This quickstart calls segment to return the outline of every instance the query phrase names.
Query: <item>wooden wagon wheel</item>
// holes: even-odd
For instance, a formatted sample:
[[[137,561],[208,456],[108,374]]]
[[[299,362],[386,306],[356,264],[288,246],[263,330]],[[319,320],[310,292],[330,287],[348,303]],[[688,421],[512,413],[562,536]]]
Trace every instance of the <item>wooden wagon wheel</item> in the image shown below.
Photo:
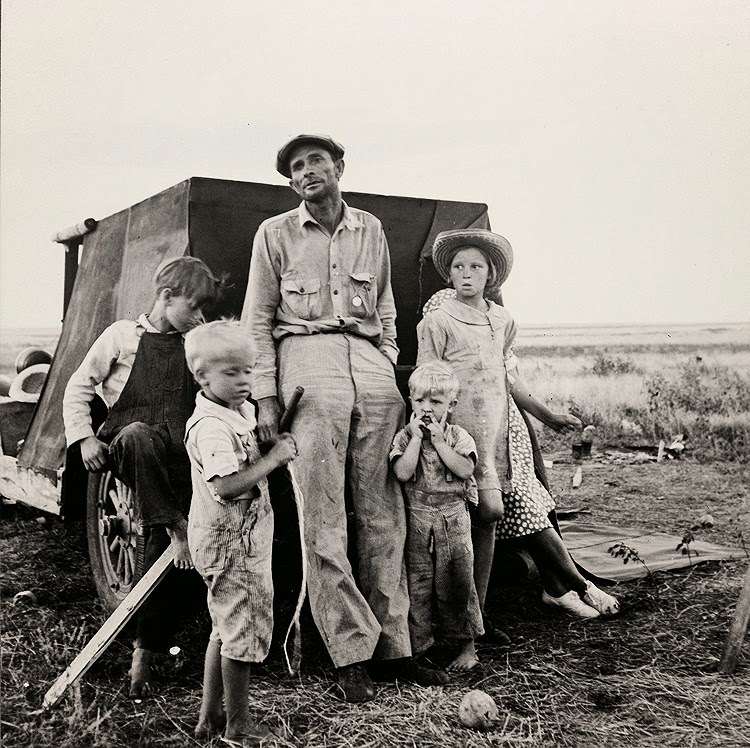
[[[138,530],[138,520],[131,490],[107,470],[103,473],[90,475],[88,483],[87,512],[87,536],[91,567],[97,592],[105,607],[110,611],[115,610],[143,574],[144,538]]]

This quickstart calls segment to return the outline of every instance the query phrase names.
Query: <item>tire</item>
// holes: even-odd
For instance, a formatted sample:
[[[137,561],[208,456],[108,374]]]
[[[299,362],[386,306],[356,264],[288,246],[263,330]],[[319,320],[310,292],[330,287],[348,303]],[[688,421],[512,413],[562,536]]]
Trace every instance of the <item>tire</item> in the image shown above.
[[[32,347],[28,347],[19,352],[15,360],[15,366],[16,372],[20,374],[23,370],[33,365],[40,364],[52,364],[52,357],[47,351]]]
[[[87,497],[87,540],[93,577],[97,592],[105,608],[110,612],[115,610],[143,574],[144,558],[144,537],[138,530],[139,524],[130,490],[110,472],[106,472],[89,475]]]

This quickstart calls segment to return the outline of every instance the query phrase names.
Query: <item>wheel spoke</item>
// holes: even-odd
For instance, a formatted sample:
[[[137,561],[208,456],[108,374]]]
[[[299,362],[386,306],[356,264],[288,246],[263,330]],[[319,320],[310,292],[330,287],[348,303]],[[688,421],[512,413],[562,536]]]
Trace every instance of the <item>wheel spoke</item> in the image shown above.
[[[132,582],[133,575],[132,572],[132,562],[129,554],[125,548],[124,550],[124,562],[123,585],[129,586]]]
[[[116,574],[118,578],[122,578],[122,575],[125,563],[125,555],[124,550],[121,545],[120,547],[117,559],[116,570]]]

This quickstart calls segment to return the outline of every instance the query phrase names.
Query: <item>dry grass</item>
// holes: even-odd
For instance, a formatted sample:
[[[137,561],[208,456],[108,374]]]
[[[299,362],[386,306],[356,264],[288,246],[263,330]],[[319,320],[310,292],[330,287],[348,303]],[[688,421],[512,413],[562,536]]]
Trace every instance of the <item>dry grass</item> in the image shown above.
[[[276,746],[350,747],[535,746],[742,746],[750,732],[748,701],[750,652],[746,643],[738,674],[726,678],[711,671],[721,653],[746,563],[702,565],[619,586],[624,613],[611,621],[578,622],[558,617],[540,605],[537,583],[494,588],[489,609],[515,640],[512,649],[481,646],[482,667],[446,687],[427,689],[380,683],[377,701],[359,707],[337,700],[329,662],[308,622],[302,674],[297,680],[286,677],[278,654],[257,673],[250,695],[253,713],[280,733]],[[103,620],[92,590],[81,533],[54,520],[39,526],[28,511],[17,518],[0,520],[2,579],[2,651],[3,747],[70,748],[84,746],[199,746],[192,736],[200,700],[201,657],[207,630],[194,622],[180,634],[181,655],[159,660],[156,697],[139,705],[127,700],[128,636],[121,638],[58,707],[47,714],[39,711],[42,695]],[[687,460],[656,465],[609,465],[585,463],[584,483],[576,492],[568,487],[571,464],[554,465],[552,475],[562,505],[587,503],[594,521],[634,524],[678,533],[706,510],[714,515],[715,524],[702,538],[736,545],[740,530],[750,537],[750,500],[747,469],[738,463],[703,463]],[[463,728],[457,720],[457,706],[465,691],[479,687],[494,696],[501,719],[487,735]],[[29,588],[38,596],[36,606],[11,605],[12,595]]]
[[[691,448],[719,458],[746,460],[750,445],[750,325],[733,325],[722,327],[689,326],[673,328],[669,338],[661,328],[562,328],[544,332],[533,329],[521,335],[517,345],[523,375],[532,391],[558,409],[574,408],[586,422],[598,426],[599,440],[612,444],[654,443],[681,433],[685,435]],[[557,448],[561,443],[550,432],[540,428],[545,448]]]

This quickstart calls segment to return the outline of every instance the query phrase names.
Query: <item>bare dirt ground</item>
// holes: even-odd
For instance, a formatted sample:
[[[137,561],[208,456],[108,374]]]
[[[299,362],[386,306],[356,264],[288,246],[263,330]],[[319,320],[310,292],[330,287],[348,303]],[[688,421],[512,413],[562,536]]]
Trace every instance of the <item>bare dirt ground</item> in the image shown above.
[[[618,586],[623,611],[617,619],[582,622],[562,618],[542,607],[536,582],[492,590],[489,611],[515,641],[509,649],[481,645],[481,666],[442,689],[380,684],[377,700],[363,706],[346,705],[335,697],[331,669],[309,624],[306,630],[306,651],[300,678],[286,677],[278,650],[259,671],[249,696],[255,715],[278,731],[278,746],[678,746],[725,747],[746,745],[750,729],[750,647],[747,641],[735,676],[715,674],[747,564],[745,560],[723,564],[709,563]],[[39,710],[44,693],[105,619],[92,587],[82,531],[49,516],[42,525],[32,511],[21,509],[0,519],[2,662],[2,745],[46,747],[113,746],[199,746],[192,736],[200,698],[201,659],[208,629],[199,621],[188,622],[179,638],[180,654],[159,659],[154,698],[137,705],[126,698],[130,645],[127,631],[58,706],[46,714]],[[699,537],[735,547],[750,540],[750,492],[747,465],[727,462],[702,463],[689,457],[680,461],[635,465],[585,463],[582,487],[570,489],[571,464],[554,465],[550,474],[560,506],[589,506],[591,521],[638,526],[681,534],[703,514],[710,513],[716,523]],[[496,700],[501,717],[488,733],[479,733],[462,727],[457,718],[457,703],[470,688],[482,688]],[[27,590],[34,595],[13,603],[16,593]]]

